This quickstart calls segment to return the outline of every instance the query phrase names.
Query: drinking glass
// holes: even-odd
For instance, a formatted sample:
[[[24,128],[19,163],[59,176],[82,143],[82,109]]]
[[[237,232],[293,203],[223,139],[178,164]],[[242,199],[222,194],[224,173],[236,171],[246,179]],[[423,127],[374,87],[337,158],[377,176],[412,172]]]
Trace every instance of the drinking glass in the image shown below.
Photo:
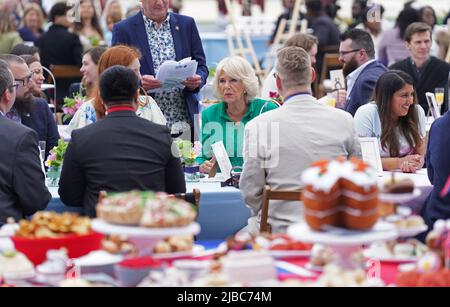
[[[436,101],[439,106],[443,104],[444,100],[444,88],[436,88],[435,91],[435,95]]]
[[[39,141],[39,146],[40,154],[42,161],[45,161],[46,144],[46,141]]]

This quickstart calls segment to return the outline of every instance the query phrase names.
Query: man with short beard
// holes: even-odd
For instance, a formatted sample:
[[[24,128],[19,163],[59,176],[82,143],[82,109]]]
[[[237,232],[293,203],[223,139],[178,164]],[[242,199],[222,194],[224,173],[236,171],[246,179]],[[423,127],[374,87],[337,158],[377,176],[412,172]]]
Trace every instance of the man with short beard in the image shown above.
[[[18,83],[16,98],[13,107],[6,115],[9,119],[22,124],[34,130],[38,135],[39,141],[46,141],[46,157],[48,156],[50,149],[56,146],[60,137],[57,128],[53,115],[49,109],[48,105],[42,100],[36,100],[32,94],[32,73],[26,63],[21,57],[13,55],[0,55],[0,58],[7,62],[10,66],[16,82]]]
[[[19,81],[15,81],[12,73],[6,62],[0,60],[0,158],[0,226],[6,223],[8,218],[13,218],[17,221],[33,214],[37,211],[45,209],[51,197],[45,185],[45,177],[42,171],[39,158],[38,141],[36,133],[32,130],[24,126],[7,119],[4,115],[9,111],[14,102]]]
[[[375,55],[374,43],[369,33],[360,29],[353,29],[344,33],[340,38],[339,59],[343,66],[343,73],[347,83],[346,100],[345,105],[338,106],[351,113],[353,117],[358,108],[362,105],[366,104],[370,100],[378,78],[388,69],[385,66],[374,59]]]

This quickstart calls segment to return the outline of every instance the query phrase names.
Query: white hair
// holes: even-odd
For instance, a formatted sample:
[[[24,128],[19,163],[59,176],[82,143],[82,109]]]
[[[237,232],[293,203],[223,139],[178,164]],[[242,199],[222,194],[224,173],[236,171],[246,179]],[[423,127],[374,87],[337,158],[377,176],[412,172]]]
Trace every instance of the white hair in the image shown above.
[[[220,99],[224,99],[223,98],[220,93],[219,88],[219,78],[222,72],[224,72],[230,77],[242,81],[244,85],[245,90],[247,94],[246,98],[248,102],[253,99],[259,95],[259,84],[258,79],[254,70],[247,60],[242,57],[238,56],[231,56],[221,60],[216,69],[215,77],[213,83],[213,87],[215,96]]]

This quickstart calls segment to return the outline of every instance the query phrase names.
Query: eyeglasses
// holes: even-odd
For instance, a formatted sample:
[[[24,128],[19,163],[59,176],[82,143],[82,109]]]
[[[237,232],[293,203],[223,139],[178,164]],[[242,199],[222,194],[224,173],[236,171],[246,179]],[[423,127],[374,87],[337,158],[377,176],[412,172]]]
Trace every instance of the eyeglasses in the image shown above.
[[[17,82],[12,82],[14,83],[7,88],[10,90],[15,89],[16,91],[19,85],[19,83]]]
[[[34,74],[32,72],[30,75],[25,77],[26,78],[20,79],[15,79],[15,81],[20,82],[17,84],[24,86],[28,85],[28,84],[31,80]]]
[[[339,54],[341,56],[345,56],[347,54],[360,51],[360,50],[364,50],[360,48],[361,49],[355,49],[347,51],[340,51]]]

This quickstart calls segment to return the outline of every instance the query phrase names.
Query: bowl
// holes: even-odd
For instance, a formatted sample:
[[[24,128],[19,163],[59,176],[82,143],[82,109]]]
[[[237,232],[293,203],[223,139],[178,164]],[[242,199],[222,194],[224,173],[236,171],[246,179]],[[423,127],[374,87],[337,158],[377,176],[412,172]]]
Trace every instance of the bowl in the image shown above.
[[[118,281],[122,287],[136,287],[144,278],[148,276],[151,271],[163,271],[164,268],[161,262],[150,257],[142,257],[138,258],[125,260],[119,263],[114,266],[115,276]]]
[[[46,260],[46,254],[48,250],[57,250],[63,248],[67,250],[69,258],[78,258],[87,254],[92,251],[100,249],[103,236],[104,235],[93,232],[86,235],[77,235],[73,234],[57,238],[49,238],[33,239],[17,237],[11,237],[16,249],[26,255],[31,262],[35,265],[38,265],[42,263]]]

